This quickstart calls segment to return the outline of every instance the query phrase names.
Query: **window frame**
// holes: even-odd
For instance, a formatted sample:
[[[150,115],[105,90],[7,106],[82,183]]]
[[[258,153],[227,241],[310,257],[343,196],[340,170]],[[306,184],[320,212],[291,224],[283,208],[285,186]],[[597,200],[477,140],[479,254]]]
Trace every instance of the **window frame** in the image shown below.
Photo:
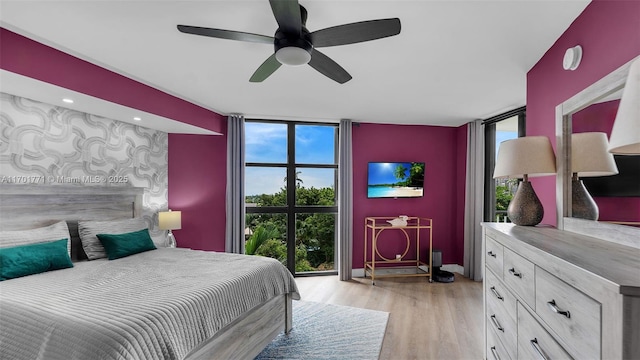
[[[245,214],[258,213],[279,213],[286,214],[287,222],[287,233],[285,237],[287,242],[287,267],[294,276],[329,275],[337,275],[337,270],[296,273],[295,268],[295,254],[296,214],[333,213],[338,214],[338,204],[337,197],[339,158],[339,124],[335,123],[325,122],[292,121],[282,120],[250,119],[246,119],[244,123],[278,123],[287,125],[287,163],[281,163],[245,162],[245,167],[271,167],[286,168],[287,184],[287,206],[245,207]],[[296,125],[327,126],[335,127],[334,138],[334,164],[324,164],[296,163],[295,150]],[[334,206],[325,205],[303,206],[296,204],[296,191],[288,191],[296,188],[296,171],[299,168],[334,169]],[[337,242],[337,220],[334,226],[334,264],[337,264],[336,246]],[[289,234],[294,234],[292,247]]]
[[[518,137],[522,137],[526,136],[526,106],[521,107],[492,117],[482,121],[482,125],[484,126],[485,136],[484,146],[485,150],[484,189],[484,211],[483,218],[485,222],[494,222],[496,218],[496,202],[495,181],[493,177],[496,159],[496,124],[501,121],[517,116],[518,118]]]

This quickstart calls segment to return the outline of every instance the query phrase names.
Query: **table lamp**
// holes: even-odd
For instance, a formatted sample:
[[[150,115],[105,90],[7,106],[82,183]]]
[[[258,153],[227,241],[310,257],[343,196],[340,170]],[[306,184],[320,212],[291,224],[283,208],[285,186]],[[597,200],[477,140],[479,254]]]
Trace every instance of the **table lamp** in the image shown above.
[[[631,65],[614,123],[609,141],[609,152],[620,155],[640,155],[640,58],[637,58]]]
[[[514,196],[508,205],[507,214],[513,224],[527,226],[533,226],[541,223],[544,213],[544,209],[531,184],[528,179],[530,177],[552,175],[556,174],[555,156],[549,140],[546,136],[528,136],[501,142],[494,171],[494,178],[522,178],[523,180],[519,185]]]
[[[172,234],[172,230],[181,229],[181,211],[171,211],[170,209],[167,211],[159,212],[158,217],[159,229],[164,230],[168,230],[167,241],[167,247],[176,247],[176,241],[174,235]]]
[[[600,132],[589,132],[585,133],[576,133],[571,135],[571,167],[573,175],[572,178],[572,217],[593,220],[598,220],[599,212],[597,205],[583,184],[579,177],[593,177],[613,175],[617,174],[618,170],[613,155],[608,152],[608,147],[607,134]]]

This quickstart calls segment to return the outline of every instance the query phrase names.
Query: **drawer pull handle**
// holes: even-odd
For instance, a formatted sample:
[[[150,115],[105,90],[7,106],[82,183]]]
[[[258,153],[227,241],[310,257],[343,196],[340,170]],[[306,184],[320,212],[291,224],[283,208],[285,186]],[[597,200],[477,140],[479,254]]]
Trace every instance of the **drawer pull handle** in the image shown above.
[[[492,257],[496,258],[497,256],[493,251],[489,251],[487,254]]]
[[[497,328],[497,330],[504,332],[504,328],[500,325],[495,315],[491,315],[491,320],[496,328]]]
[[[497,291],[493,285],[490,289],[493,292],[494,296],[495,296],[500,300],[504,301],[504,299]]]
[[[493,346],[490,348],[494,359],[497,360],[501,360],[498,354],[495,346]]]
[[[568,318],[570,318],[570,312],[567,310],[561,310],[556,304],[554,299],[550,300],[552,301],[547,302],[548,305],[551,310],[555,313],[566,316]]]
[[[515,268],[511,268],[510,270],[509,268],[509,272],[513,275],[517,277],[522,278],[522,274],[518,272],[516,272]]]
[[[532,339],[534,340],[530,340],[530,342],[533,348],[539,356],[540,359],[545,360],[549,360],[549,359],[545,354],[544,352],[540,347],[538,343],[537,338]]]

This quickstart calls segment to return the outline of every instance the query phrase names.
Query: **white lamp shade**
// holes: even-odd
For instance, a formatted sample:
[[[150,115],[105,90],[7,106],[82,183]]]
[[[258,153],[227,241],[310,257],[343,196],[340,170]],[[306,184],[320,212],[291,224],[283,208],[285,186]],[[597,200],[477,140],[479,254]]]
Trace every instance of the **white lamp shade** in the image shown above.
[[[617,174],[618,170],[613,155],[608,152],[608,146],[607,135],[602,132],[589,132],[585,133],[576,133],[571,135],[571,161],[572,173],[577,173],[581,177],[591,177],[613,175]]]
[[[629,72],[611,134],[609,142],[609,152],[621,155],[640,155],[640,58],[632,62]]]
[[[555,157],[550,141],[546,136],[528,136],[501,142],[499,147],[498,154],[494,171],[494,178],[522,178],[525,174],[531,177],[538,176],[552,175],[556,174]]]
[[[181,229],[181,211],[168,211],[164,212],[159,212],[158,217],[159,229],[164,230],[172,230]]]

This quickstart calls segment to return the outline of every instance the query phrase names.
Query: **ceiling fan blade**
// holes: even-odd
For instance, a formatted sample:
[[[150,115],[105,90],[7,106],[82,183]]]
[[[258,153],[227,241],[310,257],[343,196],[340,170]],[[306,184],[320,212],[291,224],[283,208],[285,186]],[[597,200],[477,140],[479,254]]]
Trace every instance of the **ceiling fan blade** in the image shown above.
[[[184,25],[177,25],[178,30],[183,33],[205,36],[233,40],[270,44],[274,44],[274,38],[269,36],[243,32],[227,30],[209,28]]]
[[[297,0],[270,0],[270,4],[274,15],[280,29],[284,32],[291,35],[300,36],[302,25],[300,6]]]
[[[277,70],[282,64],[276,59],[275,54],[273,54],[263,62],[260,66],[254,73],[250,79],[250,82],[262,82]]]
[[[311,33],[311,37],[314,47],[326,47],[350,44],[374,40],[399,34],[401,29],[401,24],[399,18],[392,18],[388,19],[383,19],[366,21],[347,24],[336,26],[315,31]]]
[[[308,64],[319,72],[337,82],[343,84],[352,79],[351,75],[337,63],[316,49],[314,49],[312,53],[311,59]]]

